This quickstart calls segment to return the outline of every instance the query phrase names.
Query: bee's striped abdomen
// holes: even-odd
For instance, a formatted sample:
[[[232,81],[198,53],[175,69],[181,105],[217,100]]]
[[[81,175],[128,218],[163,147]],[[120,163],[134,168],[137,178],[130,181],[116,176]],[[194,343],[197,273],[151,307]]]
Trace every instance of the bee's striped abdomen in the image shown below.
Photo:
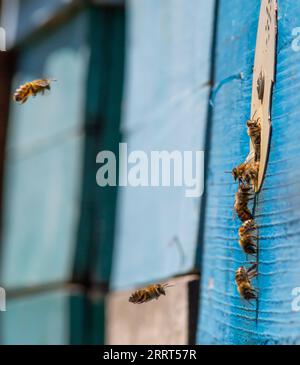
[[[17,102],[21,103],[22,104],[26,102],[29,96],[35,96],[39,93],[40,93],[44,94],[45,90],[50,90],[50,80],[46,80],[40,79],[42,80],[36,80],[32,81],[20,86],[16,91],[14,94],[13,99]]]
[[[165,288],[169,287],[171,285],[165,284],[154,284],[142,289],[139,289],[132,293],[132,294],[129,298],[129,302],[131,302],[135,304],[139,304],[144,303],[150,301],[154,299],[158,299],[161,295],[166,295],[165,292]]]

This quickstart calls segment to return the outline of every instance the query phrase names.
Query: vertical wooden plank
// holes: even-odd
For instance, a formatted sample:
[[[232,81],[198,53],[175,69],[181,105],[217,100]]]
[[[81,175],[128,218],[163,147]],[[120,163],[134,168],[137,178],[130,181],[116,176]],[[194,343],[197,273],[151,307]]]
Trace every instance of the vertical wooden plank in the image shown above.
[[[130,0],[128,4],[128,14],[127,57],[124,114],[122,129],[124,140],[128,145],[128,151],[141,150],[147,153],[153,150],[166,151],[202,150],[204,146],[204,136],[209,87],[210,52],[214,2],[194,0],[188,2],[176,1]],[[166,188],[127,187],[120,188],[112,280],[112,285],[115,289],[131,287],[135,285],[168,277],[175,274],[186,272],[194,268],[200,198],[186,198],[184,187]],[[175,242],[181,241],[179,247]]]
[[[241,301],[235,286],[234,275],[236,268],[247,263],[245,256],[238,245],[237,232],[240,222],[233,215],[234,194],[237,188],[230,175],[223,173],[243,161],[247,153],[248,145],[245,122],[249,116],[255,41],[260,2],[242,2],[233,0],[220,2],[216,51],[216,64],[215,75],[216,83],[219,87],[214,97],[208,176],[206,181],[207,201],[203,244],[204,248],[202,263],[203,271],[201,295],[201,313],[198,334],[198,342],[202,344],[300,344],[300,312],[292,309],[293,298],[292,289],[299,286],[300,271],[298,263],[300,258],[299,239],[299,177],[297,171],[299,155],[299,130],[298,126],[299,102],[299,94],[294,91],[300,76],[298,69],[300,54],[292,49],[292,29],[297,27],[300,13],[300,5],[291,1],[278,1],[278,40],[276,81],[273,97],[272,122],[272,135],[269,160],[264,185],[257,199],[255,214],[259,229],[259,272],[254,284],[259,290],[258,302],[251,305]]]

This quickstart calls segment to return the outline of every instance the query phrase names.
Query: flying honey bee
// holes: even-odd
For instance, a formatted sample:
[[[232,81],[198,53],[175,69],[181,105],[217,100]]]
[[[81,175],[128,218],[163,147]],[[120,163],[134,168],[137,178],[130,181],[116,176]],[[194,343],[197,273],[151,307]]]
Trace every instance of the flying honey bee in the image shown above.
[[[240,185],[241,184],[245,184],[249,185],[252,181],[253,186],[257,184],[259,163],[255,161],[247,161],[232,169],[232,175],[235,181],[238,179]]]
[[[50,90],[50,85],[51,81],[57,81],[55,80],[43,79],[40,79],[29,82],[28,82],[20,86],[16,91],[13,96],[13,100],[21,104],[25,103],[30,95],[35,96],[39,93],[44,94],[46,90]]]
[[[165,288],[173,286],[166,283],[162,284],[154,284],[144,288],[136,290],[129,298],[129,302],[131,302],[135,304],[139,304],[147,302],[152,300],[155,299],[157,300],[161,295],[166,295],[166,293]]]
[[[256,291],[253,286],[252,287],[251,281],[256,275],[257,277],[257,265],[256,263],[247,269],[244,267],[240,267],[236,270],[235,275],[235,279],[237,286],[238,291],[242,298],[246,300],[256,299],[257,295]]]
[[[256,118],[255,120],[253,115],[252,119],[248,120],[247,123],[247,128],[248,126],[247,133],[250,138],[251,138],[252,144],[254,148],[255,154],[255,161],[259,161],[260,159],[260,155],[261,135],[261,129],[260,118]]]
[[[252,200],[253,192],[252,187],[248,185],[246,185],[240,184],[237,192],[235,195],[235,199],[234,208],[238,216],[242,222],[244,222],[248,220],[253,219],[253,217],[248,207],[248,203],[251,198]]]

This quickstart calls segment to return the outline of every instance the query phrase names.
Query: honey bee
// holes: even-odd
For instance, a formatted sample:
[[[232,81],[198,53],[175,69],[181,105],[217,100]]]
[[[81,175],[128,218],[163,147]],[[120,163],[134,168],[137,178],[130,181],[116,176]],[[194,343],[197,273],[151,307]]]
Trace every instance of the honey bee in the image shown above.
[[[248,219],[250,220],[245,221],[239,229],[239,236],[240,238],[239,243],[242,248],[246,254],[256,254],[257,250],[257,245],[255,241],[257,240],[257,236],[252,232],[255,232],[257,228],[255,223],[253,219]]]
[[[260,160],[260,155],[261,135],[261,129],[260,118],[254,119],[254,116],[253,118],[247,121],[247,128],[248,126],[247,133],[249,137],[250,137],[254,148],[255,154],[255,160],[258,161]]]
[[[21,104],[25,103],[30,95],[35,96],[39,93],[44,94],[45,90],[50,90],[50,85],[51,81],[55,81],[57,80],[42,79],[38,79],[40,80],[36,80],[29,82],[28,82],[20,86],[16,91],[13,96],[13,100]]]
[[[239,229],[239,236],[245,235],[246,234],[250,232],[256,231],[257,229],[257,227],[255,221],[252,219],[250,219],[244,222],[243,223]]]
[[[129,302],[131,302],[135,304],[139,304],[147,302],[152,300],[155,299],[157,300],[161,295],[166,295],[166,293],[165,289],[168,287],[173,286],[166,283],[162,284],[154,284],[144,288],[136,290],[129,298]]]
[[[240,237],[239,244],[246,254],[248,254],[252,255],[257,253],[257,245],[255,241],[257,238],[256,236],[248,235]]]
[[[238,216],[242,222],[244,222],[248,220],[253,219],[253,217],[248,207],[248,202],[251,198],[252,200],[253,191],[251,186],[240,184],[237,192],[235,195],[235,199],[234,208]]]
[[[256,299],[257,295],[256,291],[253,286],[252,287],[251,281],[256,275],[257,277],[257,265],[256,263],[247,269],[244,267],[240,267],[236,270],[235,275],[235,279],[237,286],[238,291],[242,298],[246,299],[247,300]]]
[[[240,185],[241,184],[245,184],[249,185],[251,182],[255,185],[257,184],[259,163],[255,161],[247,161],[232,169],[232,175],[235,181],[238,179]]]

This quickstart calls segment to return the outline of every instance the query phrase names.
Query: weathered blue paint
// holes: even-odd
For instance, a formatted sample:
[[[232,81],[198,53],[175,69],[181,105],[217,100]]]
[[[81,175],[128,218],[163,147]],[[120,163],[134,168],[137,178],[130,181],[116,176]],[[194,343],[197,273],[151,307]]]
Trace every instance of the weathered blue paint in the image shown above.
[[[125,110],[122,131],[129,150],[141,150],[148,153],[152,150],[166,151],[203,150],[209,87],[210,54],[214,1],[193,0],[184,2],[180,0],[130,0],[128,4],[128,23],[126,84],[125,91]],[[118,220],[113,264],[112,283],[113,288],[124,288],[186,272],[194,267],[199,215],[199,198],[186,198],[184,188],[172,188],[128,187],[119,189]]]
[[[86,37],[87,29],[86,13],[84,12],[59,28],[46,39],[40,40],[21,49],[14,82],[14,87],[26,81],[42,77],[56,78],[50,94],[29,99],[23,106],[12,103],[7,146],[7,154],[5,178],[5,195],[2,248],[1,283],[5,288],[29,286],[55,281],[69,280],[73,269],[73,257],[76,240],[81,188],[83,132],[85,97],[85,87],[89,51]]]
[[[222,86],[215,96],[212,114],[206,187],[207,194],[204,227],[202,265],[202,283],[200,299],[200,321],[198,331],[198,343],[207,344],[300,344],[300,312],[292,311],[292,288],[300,286],[300,236],[300,218],[299,203],[300,179],[298,171],[300,152],[299,144],[300,132],[298,120],[300,111],[299,94],[296,89],[300,81],[300,52],[292,51],[292,29],[299,26],[300,4],[290,0],[279,0],[279,19],[276,80],[273,97],[272,120],[273,127],[269,161],[264,184],[261,192],[258,196],[255,214],[259,229],[259,276],[254,282],[259,291],[259,301],[252,306],[240,300],[234,281],[235,268],[248,263],[237,242],[237,232],[240,222],[233,214],[234,196],[237,186],[225,171],[242,162],[250,146],[246,131],[245,121],[249,117],[252,81],[252,70],[260,1],[220,0],[215,57],[215,83],[219,83],[233,75],[242,74],[241,80],[233,79]]]

